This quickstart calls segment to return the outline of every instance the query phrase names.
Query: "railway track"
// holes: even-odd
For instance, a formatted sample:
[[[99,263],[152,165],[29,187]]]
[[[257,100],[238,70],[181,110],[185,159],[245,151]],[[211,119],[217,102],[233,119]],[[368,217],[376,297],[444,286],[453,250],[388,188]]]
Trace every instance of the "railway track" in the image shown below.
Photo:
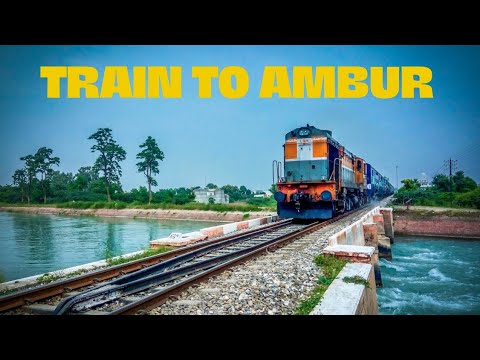
[[[163,254],[157,255],[155,260],[149,258],[130,263],[120,265],[110,271],[116,275],[111,276],[109,281],[98,282],[92,286],[94,279],[101,279],[101,277],[88,274],[19,293],[0,297],[0,311],[24,305],[31,308],[35,298],[46,299],[49,290],[53,296],[72,289],[72,283],[77,285],[82,282],[88,282],[89,288],[79,293],[75,293],[54,304],[43,305],[43,314],[100,314],[111,315],[143,313],[164,303],[169,297],[230,267],[243,262],[266,251],[282,246],[298,238],[306,235],[363,209],[358,209],[330,220],[306,225],[295,224],[287,220],[259,229],[217,239]],[[127,274],[120,267],[130,265],[131,272]],[[89,275],[88,280],[79,278]]]
[[[21,290],[8,295],[0,296],[0,313],[50,298],[56,296],[60,296],[86,288],[105,281],[109,280],[152,266],[161,262],[200,248],[225,240],[231,239],[240,235],[253,235],[262,233],[291,222],[291,220],[284,220],[258,228],[244,231],[239,234],[227,235],[210,240],[192,244],[181,248],[145,258],[118,265],[105,268],[79,275],[71,278],[59,280],[45,285],[40,285]]]

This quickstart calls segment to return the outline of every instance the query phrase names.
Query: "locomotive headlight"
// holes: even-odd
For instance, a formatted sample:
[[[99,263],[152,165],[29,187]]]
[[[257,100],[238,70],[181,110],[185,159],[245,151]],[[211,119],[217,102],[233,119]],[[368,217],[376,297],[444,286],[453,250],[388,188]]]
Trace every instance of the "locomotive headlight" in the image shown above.
[[[332,194],[328,191],[326,190],[322,192],[321,195],[322,200],[327,201],[332,199]]]

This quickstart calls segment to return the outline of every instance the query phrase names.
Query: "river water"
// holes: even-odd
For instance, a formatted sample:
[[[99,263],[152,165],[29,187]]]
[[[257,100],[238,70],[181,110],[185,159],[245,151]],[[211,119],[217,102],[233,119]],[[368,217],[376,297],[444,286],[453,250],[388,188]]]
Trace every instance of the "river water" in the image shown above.
[[[380,260],[383,288],[376,288],[380,314],[480,314],[480,241],[414,236],[395,236],[395,242],[392,246],[392,260],[388,261],[384,259]]]
[[[116,256],[148,248],[148,241],[168,236],[173,232],[181,232],[185,233],[220,224],[216,222],[172,220],[106,218],[82,216],[35,215],[18,213],[0,212],[0,279],[6,281],[48,272],[95,261],[104,259],[109,256]]]

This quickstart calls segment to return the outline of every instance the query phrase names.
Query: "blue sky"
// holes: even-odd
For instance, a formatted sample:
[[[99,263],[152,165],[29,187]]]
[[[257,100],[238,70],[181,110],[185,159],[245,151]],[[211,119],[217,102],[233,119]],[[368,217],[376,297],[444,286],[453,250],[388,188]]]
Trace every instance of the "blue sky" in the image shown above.
[[[430,176],[443,169],[443,161],[451,157],[458,160],[458,167],[480,183],[479,138],[480,116],[480,46],[358,46],[0,46],[0,184],[11,183],[11,176],[16,168],[23,167],[19,157],[33,153],[41,146],[50,147],[61,160],[60,170],[75,173],[79,167],[93,164],[96,156],[89,151],[93,143],[86,138],[100,127],[110,127],[116,140],[127,152],[127,159],[123,163],[122,184],[125,190],[145,184],[144,176],[136,171],[135,163],[140,144],[150,135],[156,139],[165,154],[158,178],[159,188],[202,185],[206,183],[242,185],[255,189],[268,188],[271,181],[271,161],[283,159],[282,146],[286,132],[308,123],[319,128],[332,130],[334,138],[356,154],[363,157],[395,184],[395,166],[399,168],[399,179],[418,177],[422,171]],[[264,66],[272,65],[301,66],[429,66],[433,73],[434,99],[400,99],[379,100],[370,96],[358,99],[260,99],[258,95]],[[183,97],[179,99],[46,99],[46,80],[39,77],[40,66],[95,66],[102,75],[104,66],[183,66]],[[190,77],[191,66],[232,66],[242,66],[249,72],[250,88],[244,99],[223,99],[214,81],[212,99],[198,99],[196,80]]]

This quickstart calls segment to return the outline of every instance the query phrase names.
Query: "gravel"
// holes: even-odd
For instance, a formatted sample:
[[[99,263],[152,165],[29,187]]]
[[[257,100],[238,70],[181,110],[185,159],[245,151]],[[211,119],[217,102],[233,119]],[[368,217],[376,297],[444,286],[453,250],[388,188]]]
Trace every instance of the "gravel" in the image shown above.
[[[308,297],[315,286],[319,275],[319,270],[313,260],[327,244],[328,238],[348,225],[354,222],[371,209],[366,209],[308,235],[272,253],[263,255],[247,261],[184,291],[175,298],[170,299],[160,306],[150,311],[149,315],[210,315],[229,314],[233,315],[250,314],[273,315],[294,314],[301,301]]]

